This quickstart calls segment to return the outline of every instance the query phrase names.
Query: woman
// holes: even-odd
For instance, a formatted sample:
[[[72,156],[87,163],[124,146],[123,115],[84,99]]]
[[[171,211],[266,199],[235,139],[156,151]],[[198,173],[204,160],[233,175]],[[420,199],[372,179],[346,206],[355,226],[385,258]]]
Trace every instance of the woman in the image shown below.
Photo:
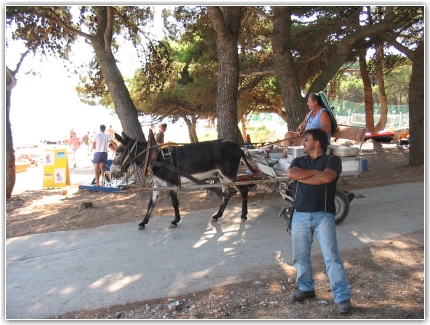
[[[319,94],[315,93],[311,93],[308,97],[307,104],[310,110],[303,121],[296,130],[296,132],[290,131],[285,134],[285,139],[283,149],[283,158],[287,158],[287,150],[289,146],[295,146],[302,145],[303,141],[303,131],[309,129],[313,128],[317,128],[323,130],[327,135],[329,142],[331,138],[332,122],[331,116],[325,107],[323,107],[321,99]]]

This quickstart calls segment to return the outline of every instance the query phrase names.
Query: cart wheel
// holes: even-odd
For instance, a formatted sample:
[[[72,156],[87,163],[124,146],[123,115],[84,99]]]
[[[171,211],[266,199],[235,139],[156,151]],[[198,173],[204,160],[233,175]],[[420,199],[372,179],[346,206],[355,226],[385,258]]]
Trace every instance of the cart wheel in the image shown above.
[[[335,194],[335,201],[336,211],[335,220],[335,224],[338,225],[343,221],[344,221],[348,214],[349,210],[349,201],[347,196],[343,190],[338,188],[337,187]]]

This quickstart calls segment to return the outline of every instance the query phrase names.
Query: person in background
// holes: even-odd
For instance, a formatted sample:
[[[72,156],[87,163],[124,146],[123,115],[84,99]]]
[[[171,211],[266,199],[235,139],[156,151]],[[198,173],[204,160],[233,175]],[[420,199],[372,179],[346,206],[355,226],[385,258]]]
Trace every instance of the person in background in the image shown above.
[[[71,149],[72,145],[71,144],[71,138],[73,137],[73,133],[75,133],[74,129],[72,128],[69,132],[69,142],[68,140],[69,145],[69,149]]]
[[[351,296],[350,287],[344,266],[339,254],[336,232],[335,217],[336,210],[335,199],[335,194],[337,182],[342,170],[342,163],[340,157],[326,154],[328,145],[327,133],[320,129],[309,129],[304,132],[303,145],[306,156],[294,158],[287,172],[288,179],[293,181],[294,210],[292,216],[291,237],[293,257],[293,263],[297,271],[296,282],[298,289],[291,297],[292,302],[300,302],[315,296],[313,273],[311,261],[311,248],[314,233],[318,239],[326,268],[326,273],[330,282],[334,302],[338,307],[338,314],[346,314],[352,311],[350,300]]]
[[[101,173],[102,179],[103,179],[105,172],[105,166],[107,161],[108,153],[107,155],[109,142],[111,141],[111,137],[107,134],[105,134],[106,127],[103,123],[100,127],[100,132],[93,136],[92,141],[93,146],[92,147],[94,151],[94,158],[93,158],[95,177],[95,186],[98,187],[100,186],[99,177]],[[99,167],[101,171],[99,174]]]
[[[247,133],[246,138],[245,144],[247,145],[251,145],[251,141],[250,134],[248,134]]]
[[[90,153],[90,148],[89,144],[90,140],[90,133],[88,130],[87,134],[84,135],[82,139],[82,142],[86,145],[87,149],[87,155],[91,154]]]
[[[409,144],[410,136],[409,131],[409,127],[401,134],[400,141],[400,145],[404,145],[408,146]]]
[[[320,95],[316,93],[309,94],[307,104],[310,110],[310,111],[305,117],[305,118],[296,130],[295,132],[290,131],[285,134],[285,138],[283,148],[283,158],[287,158],[288,154],[288,147],[293,145],[297,146],[302,145],[303,141],[303,131],[309,129],[314,128],[318,128],[323,130],[327,135],[329,142],[331,138],[332,120],[330,114],[325,107],[323,107],[322,101]]]
[[[74,162],[74,167],[77,167],[76,152],[79,148],[81,144],[80,137],[79,139],[76,135],[76,132],[73,131],[72,134],[72,136],[70,140],[70,145],[72,149]]]
[[[164,143],[164,133],[165,133],[167,128],[167,124],[165,123],[159,125],[159,131],[156,135],[156,141],[158,145],[160,145]]]
[[[111,140],[109,143],[108,147],[112,152],[112,159],[114,158],[116,150],[117,150],[118,146],[116,142],[114,141],[116,140]]]
[[[114,136],[115,132],[112,127],[112,125],[110,125],[110,128],[106,131],[107,133],[111,138],[112,139],[114,139]]]

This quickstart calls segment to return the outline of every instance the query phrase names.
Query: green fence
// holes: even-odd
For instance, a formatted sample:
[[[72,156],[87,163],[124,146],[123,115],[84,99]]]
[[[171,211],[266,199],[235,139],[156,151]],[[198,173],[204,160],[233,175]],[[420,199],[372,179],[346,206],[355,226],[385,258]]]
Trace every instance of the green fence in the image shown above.
[[[365,125],[365,108],[364,103],[356,103],[339,100],[331,100],[329,104],[334,107],[333,111],[339,124],[361,126]],[[388,109],[386,129],[398,129],[407,127],[409,124],[409,105],[388,105]],[[374,117],[375,125],[380,119],[380,105],[374,105]]]

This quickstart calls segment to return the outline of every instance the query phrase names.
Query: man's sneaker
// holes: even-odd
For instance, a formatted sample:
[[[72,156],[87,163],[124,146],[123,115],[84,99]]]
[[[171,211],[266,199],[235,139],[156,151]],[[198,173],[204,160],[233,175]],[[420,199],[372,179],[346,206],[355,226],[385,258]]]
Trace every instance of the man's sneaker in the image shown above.
[[[337,302],[338,310],[338,314],[346,314],[351,312],[352,311],[352,307],[350,301],[351,300],[345,300],[338,303]]]
[[[314,290],[308,291],[303,291],[299,289],[291,296],[291,300],[294,302],[301,302],[309,298],[315,297],[315,292]]]

